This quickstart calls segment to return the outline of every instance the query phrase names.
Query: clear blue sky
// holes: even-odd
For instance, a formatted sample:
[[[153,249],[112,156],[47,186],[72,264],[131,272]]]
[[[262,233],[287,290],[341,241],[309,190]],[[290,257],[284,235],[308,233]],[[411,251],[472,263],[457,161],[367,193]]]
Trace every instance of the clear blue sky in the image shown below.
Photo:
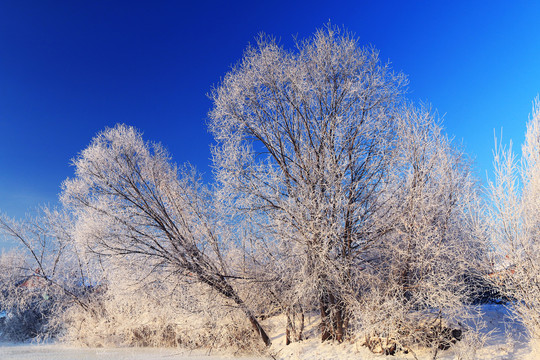
[[[261,31],[276,36],[284,46],[292,46],[292,35],[304,38],[328,22],[345,27],[358,36],[362,44],[376,46],[381,52],[381,58],[410,76],[409,99],[430,102],[445,118],[445,127],[477,161],[478,173],[485,179],[486,170],[490,172],[494,130],[504,129],[505,138],[521,143],[532,101],[540,89],[540,2],[500,1],[353,1],[215,1],[60,1],[0,0],[0,211],[17,218],[44,202],[55,206],[61,182],[74,172],[69,161],[87,145],[96,132],[120,122],[136,126],[144,132],[147,139],[165,143],[177,163],[188,161],[209,174],[211,136],[205,127],[211,103],[206,95],[235,62],[239,60],[245,48]]]

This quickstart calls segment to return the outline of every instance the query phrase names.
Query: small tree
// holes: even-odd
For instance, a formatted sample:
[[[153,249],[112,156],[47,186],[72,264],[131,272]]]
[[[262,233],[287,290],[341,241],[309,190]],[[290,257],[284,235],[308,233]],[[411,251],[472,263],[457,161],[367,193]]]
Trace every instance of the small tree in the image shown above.
[[[270,340],[256,318],[230,282],[234,275],[230,273],[224,255],[222,237],[227,235],[226,229],[219,228],[219,218],[213,205],[212,194],[200,182],[194,171],[180,170],[172,163],[166,151],[160,145],[144,142],[140,133],[131,127],[120,125],[98,134],[74,162],[76,168],[75,177],[63,183],[62,202],[74,212],[77,222],[76,240],[88,247],[96,254],[127,262],[138,261],[143,262],[150,273],[155,269],[165,269],[180,277],[188,277],[211,288],[237,305],[246,316],[265,344],[270,346]]]
[[[523,146],[521,161],[518,161],[512,149],[512,144],[507,148],[501,146],[495,147],[494,156],[495,176],[494,181],[489,183],[489,192],[491,199],[490,213],[492,241],[496,248],[496,272],[491,277],[509,299],[514,299],[513,308],[526,327],[531,337],[540,339],[540,220],[540,103],[537,97],[534,103],[532,115],[528,123]]]
[[[82,255],[70,239],[72,221],[66,213],[42,208],[35,217],[19,221],[0,215],[0,233],[12,240],[15,247],[10,253],[2,254],[0,265],[0,307],[10,311],[4,335],[14,340],[23,340],[34,337],[45,337],[54,335],[63,325],[57,321],[65,309],[73,304],[87,310],[86,291],[93,280],[90,273],[98,270],[90,270]]]

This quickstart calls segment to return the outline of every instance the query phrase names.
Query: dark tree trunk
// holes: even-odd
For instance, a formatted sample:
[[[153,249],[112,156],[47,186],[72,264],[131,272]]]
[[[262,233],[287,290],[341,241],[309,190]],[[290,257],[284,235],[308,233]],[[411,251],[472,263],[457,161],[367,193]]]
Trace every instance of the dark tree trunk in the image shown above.
[[[328,302],[324,295],[320,300],[320,304],[321,326],[321,341],[323,342],[328,340],[332,338],[331,324],[330,317],[330,310]]]
[[[335,340],[336,340],[340,343],[343,341],[344,335],[343,318],[341,309],[337,310],[336,310],[333,323],[334,323],[335,336]]]
[[[251,324],[255,332],[260,335],[261,340],[265,343],[266,347],[271,345],[271,341],[269,337],[256,318],[236,292],[233,288],[227,281],[224,277],[214,278],[208,278],[205,273],[199,269],[198,270],[199,279],[203,282],[209,285],[220,293],[227,298],[232,300],[236,304],[237,304],[247,317]]]
[[[335,340],[340,342],[344,341],[346,328],[345,324],[347,323],[345,315],[345,306],[343,302],[335,297],[332,293],[327,293],[320,297],[321,327],[321,339],[323,342],[329,340]]]
[[[247,307],[243,301],[234,293],[232,297],[231,297],[237,305],[239,305],[242,310],[248,318],[254,330],[254,331],[258,333],[261,339],[265,343],[266,347],[271,345],[271,341],[269,337],[256,318],[253,314]]]
[[[259,335],[266,346],[270,346],[271,345],[271,341],[270,339],[264,330],[256,319],[251,313],[248,317],[253,328]]]
[[[291,320],[290,313],[291,312],[287,311],[287,316],[286,335],[286,345],[289,345],[291,342],[291,338],[290,340],[291,334],[291,330],[293,330],[293,325]]]
[[[303,339],[303,334],[305,323],[305,319],[303,309],[300,315],[300,328],[298,336],[298,341],[304,340]]]

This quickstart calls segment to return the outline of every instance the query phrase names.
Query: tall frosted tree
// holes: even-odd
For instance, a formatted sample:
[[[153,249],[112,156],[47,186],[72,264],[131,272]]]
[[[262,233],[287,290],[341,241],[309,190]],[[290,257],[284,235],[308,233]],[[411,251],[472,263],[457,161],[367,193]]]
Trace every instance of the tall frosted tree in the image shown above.
[[[290,253],[301,258],[296,283],[299,292],[309,293],[320,309],[322,325],[322,339],[343,340],[349,318],[346,298],[351,289],[353,266],[385,229],[375,218],[381,211],[380,195],[387,186],[387,178],[397,139],[396,123],[406,78],[380,62],[376,49],[360,47],[355,38],[335,28],[330,27],[316,32],[312,38],[299,42],[296,49],[287,51],[270,38],[261,38],[255,47],[248,48],[239,64],[230,71],[213,93],[214,106],[210,113],[212,131],[217,141],[213,154],[218,180],[226,194],[234,194],[235,206],[247,213],[258,213],[275,226],[274,239],[288,243]]]

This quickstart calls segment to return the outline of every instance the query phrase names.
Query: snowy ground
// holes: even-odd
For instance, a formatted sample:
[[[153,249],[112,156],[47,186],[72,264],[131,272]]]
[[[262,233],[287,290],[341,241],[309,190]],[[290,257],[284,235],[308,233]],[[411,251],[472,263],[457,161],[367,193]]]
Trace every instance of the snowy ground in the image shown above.
[[[137,348],[96,349],[86,348],[76,348],[58,344],[46,345],[0,345],[0,360],[106,360],[208,360],[216,360],[231,359],[234,357],[228,356],[209,355],[203,352],[197,353],[175,349]],[[247,360],[264,359],[261,357],[238,357],[238,359]]]
[[[33,345],[0,344],[0,360],[99,360],[104,359],[127,360],[156,360],[160,359],[183,360],[219,360],[236,358],[245,360],[266,359],[286,360],[293,359],[334,360],[365,360],[369,359],[390,360],[413,359],[411,355],[399,354],[395,356],[386,357],[370,353],[366,348],[351,343],[337,344],[321,344],[317,337],[298,343],[294,343],[288,346],[283,345],[284,337],[282,333],[277,332],[272,335],[273,345],[268,356],[260,356],[242,357],[203,352],[192,352],[174,349],[125,348],[107,349],[76,348],[59,344]],[[527,341],[524,335],[524,329],[518,324],[509,319],[507,311],[501,305],[486,305],[482,309],[485,314],[483,320],[486,326],[483,332],[485,336],[485,342],[483,347],[472,353],[466,343],[459,343],[456,349],[440,353],[438,359],[447,360],[456,359],[505,360],[531,360],[540,359],[539,346],[531,346]],[[428,357],[428,353],[419,353],[418,358],[423,359]]]
[[[458,342],[456,348],[439,353],[437,359],[445,360],[468,359],[491,360],[540,360],[539,345],[531,346],[525,336],[525,329],[518,323],[512,320],[507,309],[501,305],[482,305],[481,310],[484,327],[480,334],[484,342],[482,347],[478,349],[478,344],[463,342]],[[278,345],[283,342],[280,335],[273,337],[272,355],[277,359],[281,360],[298,359],[351,360],[366,360],[370,359],[387,360],[394,360],[415,359],[411,354],[399,354],[387,357],[371,353],[367,348],[353,344],[329,344],[321,345],[319,339],[312,339],[298,343],[294,343],[288,346]],[[431,359],[430,353],[427,351],[417,354],[418,359]]]

